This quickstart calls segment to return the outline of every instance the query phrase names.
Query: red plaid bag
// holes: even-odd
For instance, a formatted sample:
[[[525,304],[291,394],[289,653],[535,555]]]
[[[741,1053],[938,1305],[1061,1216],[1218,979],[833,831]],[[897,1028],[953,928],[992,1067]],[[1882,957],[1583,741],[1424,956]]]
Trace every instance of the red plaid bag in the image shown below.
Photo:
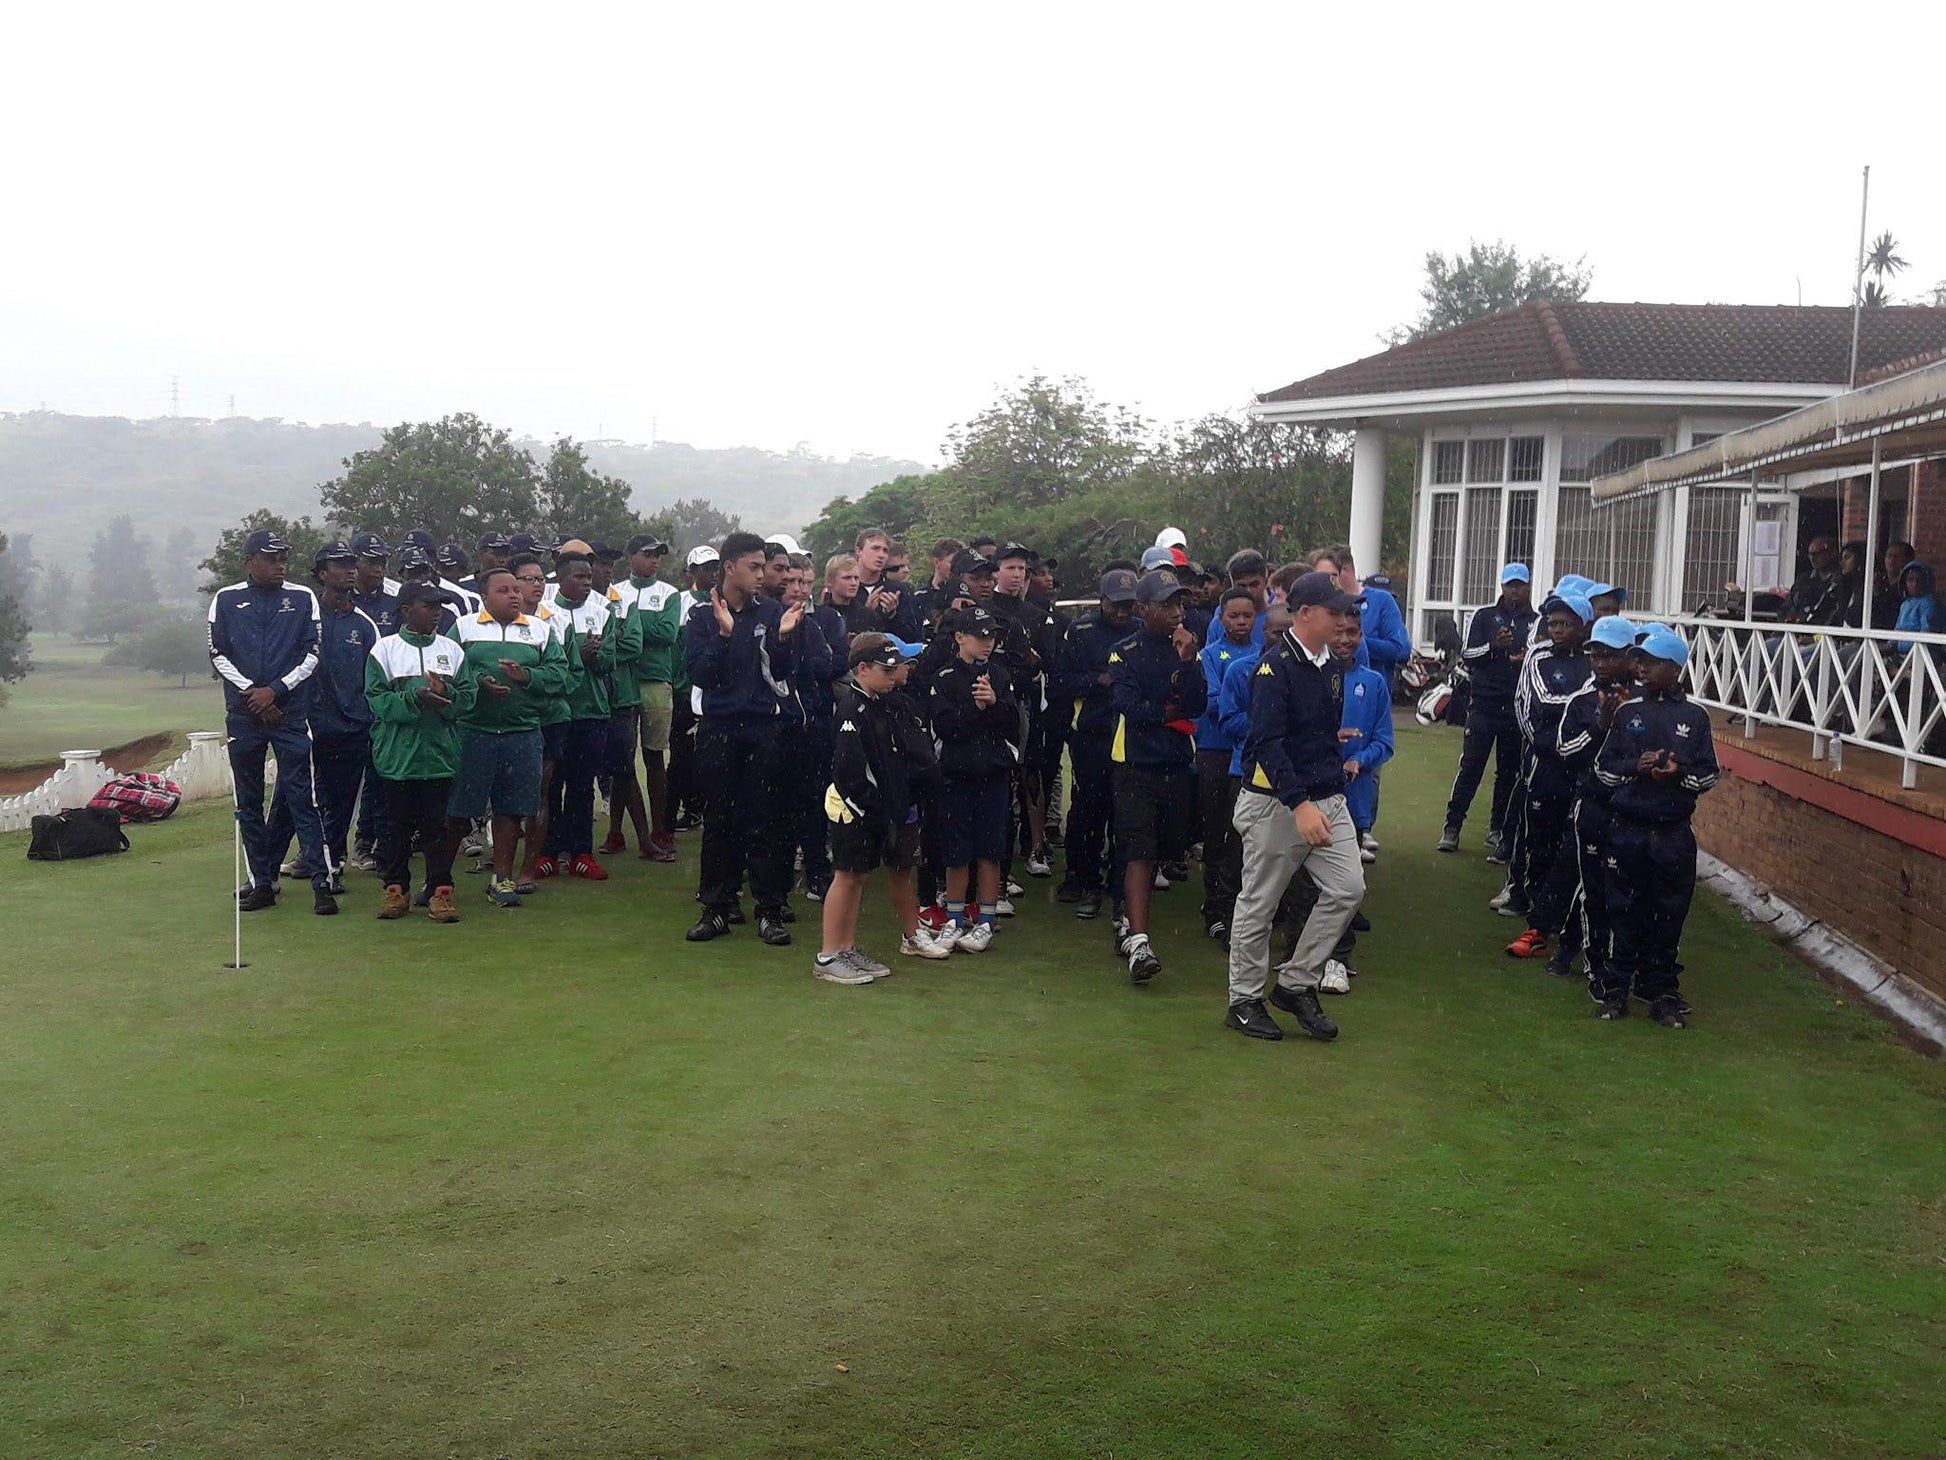
[[[181,786],[155,773],[134,772],[120,775],[102,787],[89,802],[90,807],[115,811],[124,823],[145,823],[163,820],[176,810],[182,799]]]

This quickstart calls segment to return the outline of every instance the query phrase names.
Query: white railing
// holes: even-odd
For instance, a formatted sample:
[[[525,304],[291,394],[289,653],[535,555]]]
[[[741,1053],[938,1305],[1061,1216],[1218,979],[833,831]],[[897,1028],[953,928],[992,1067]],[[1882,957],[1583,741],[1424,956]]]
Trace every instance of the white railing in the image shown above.
[[[84,806],[115,774],[101,759],[97,749],[63,751],[63,765],[32,791],[0,799],[0,833],[29,830],[33,817]],[[191,732],[187,749],[160,773],[181,786],[184,801],[230,795],[229,767],[221,732]]]
[[[1693,699],[1739,716],[1747,737],[1761,724],[1806,731],[1813,757],[1840,767],[1847,747],[1897,756],[1901,761],[1903,786],[1915,787],[1920,765],[1946,767],[1946,634],[1919,634],[1683,617],[1670,621],[1691,644],[1686,686]]]

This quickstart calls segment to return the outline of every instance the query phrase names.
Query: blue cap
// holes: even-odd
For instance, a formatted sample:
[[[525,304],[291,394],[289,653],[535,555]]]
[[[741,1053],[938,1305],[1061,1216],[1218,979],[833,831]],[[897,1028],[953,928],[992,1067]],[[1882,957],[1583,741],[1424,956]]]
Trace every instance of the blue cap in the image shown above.
[[[1593,620],[1594,612],[1588,597],[1575,590],[1562,591],[1558,588],[1542,603],[1543,614],[1550,613],[1557,607],[1563,607],[1574,613],[1585,624]]]
[[[1615,585],[1595,582],[1587,582],[1582,590],[1590,599],[1607,595],[1613,595],[1621,602],[1626,602],[1628,597],[1626,589]]]
[[[424,529],[415,529],[404,533],[400,545],[417,547],[431,557],[437,552],[437,544],[431,533]]]
[[[330,562],[346,562],[355,561],[357,555],[353,549],[343,541],[331,540],[320,545],[314,553],[313,562],[314,567],[321,567]]]
[[[1689,647],[1680,635],[1660,624],[1651,629],[1638,646],[1645,655],[1658,659],[1675,663],[1680,666],[1686,664],[1689,654]]]
[[[1555,585],[1555,594],[1573,591],[1587,595],[1590,580],[1576,573],[1562,574]]]
[[[895,636],[888,635],[892,643],[897,648],[900,658],[908,660],[917,658],[925,652],[926,645],[922,643],[916,643],[905,641]]]
[[[1636,639],[1636,626],[1621,615],[1611,615],[1602,618],[1594,623],[1590,636],[1590,643],[1614,650],[1625,650],[1634,646]]]
[[[1499,580],[1503,585],[1512,582],[1526,582],[1531,583],[1531,571],[1525,563],[1510,563],[1504,566]]]
[[[244,548],[246,557],[261,555],[287,555],[290,550],[289,542],[279,533],[270,529],[258,529],[248,535]]]
[[[1670,626],[1659,621],[1645,621],[1634,624],[1636,641],[1638,645],[1651,634],[1656,632],[1671,633],[1675,632]]]
[[[1160,567],[1174,567],[1175,559],[1171,550],[1164,547],[1152,547],[1143,553],[1140,562],[1141,567],[1144,572]]]
[[[369,532],[362,532],[354,535],[351,541],[351,549],[358,558],[388,559],[392,551],[382,537],[377,534]]]

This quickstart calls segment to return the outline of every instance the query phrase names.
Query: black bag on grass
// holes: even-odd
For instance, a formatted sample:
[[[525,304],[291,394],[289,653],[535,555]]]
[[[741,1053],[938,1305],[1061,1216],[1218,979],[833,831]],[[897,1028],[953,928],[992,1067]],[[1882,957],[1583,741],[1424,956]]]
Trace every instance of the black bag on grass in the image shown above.
[[[110,809],[84,807],[65,811],[53,816],[34,816],[31,822],[31,840],[27,856],[31,860],[56,861],[77,859],[127,851],[131,844],[121,829],[119,813]]]

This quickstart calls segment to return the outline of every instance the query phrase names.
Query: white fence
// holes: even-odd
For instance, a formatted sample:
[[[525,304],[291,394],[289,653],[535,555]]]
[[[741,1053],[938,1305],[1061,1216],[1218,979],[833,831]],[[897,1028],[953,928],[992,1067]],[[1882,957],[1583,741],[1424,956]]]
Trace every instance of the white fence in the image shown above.
[[[1800,730],[1810,735],[1812,756],[1839,766],[1848,747],[1899,757],[1904,787],[1915,787],[1920,765],[1946,767],[1946,681],[1942,674],[1946,636],[1683,617],[1671,621],[1689,640],[1688,691],[1697,701],[1740,715],[1747,736],[1761,723]]]
[[[63,765],[38,787],[26,793],[0,799],[0,833],[28,830],[33,817],[85,805],[116,774],[101,761],[99,750],[79,749],[62,752]],[[181,786],[185,801],[230,795],[229,769],[221,732],[191,732],[186,751],[160,773]]]

